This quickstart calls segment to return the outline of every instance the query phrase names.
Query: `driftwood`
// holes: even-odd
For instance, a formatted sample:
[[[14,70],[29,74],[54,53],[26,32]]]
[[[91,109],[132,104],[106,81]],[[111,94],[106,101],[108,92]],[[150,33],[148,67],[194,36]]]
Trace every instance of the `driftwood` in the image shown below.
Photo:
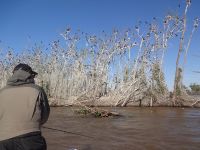
[[[92,115],[92,116],[100,118],[105,117],[115,116],[119,116],[121,115],[117,112],[110,111],[102,109],[95,107],[96,108],[85,106],[83,106],[77,110],[74,111],[77,113],[83,115]]]
[[[198,100],[194,102],[191,106],[192,107],[198,103],[200,102],[200,100]]]

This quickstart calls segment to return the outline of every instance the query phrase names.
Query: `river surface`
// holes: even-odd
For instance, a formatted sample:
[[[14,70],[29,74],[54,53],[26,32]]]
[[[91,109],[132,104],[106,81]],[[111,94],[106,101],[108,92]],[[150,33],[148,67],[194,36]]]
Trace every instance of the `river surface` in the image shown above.
[[[119,117],[98,118],[78,116],[72,112],[76,108],[65,107],[58,107],[56,108],[51,108],[51,114],[48,123],[44,125],[47,127],[74,133],[75,134],[66,133],[59,131],[43,128],[43,135],[46,139],[48,147],[48,150],[200,150],[200,109],[196,108],[170,108],[166,107],[148,108],[131,107],[121,108],[102,108],[118,112],[123,116]]]

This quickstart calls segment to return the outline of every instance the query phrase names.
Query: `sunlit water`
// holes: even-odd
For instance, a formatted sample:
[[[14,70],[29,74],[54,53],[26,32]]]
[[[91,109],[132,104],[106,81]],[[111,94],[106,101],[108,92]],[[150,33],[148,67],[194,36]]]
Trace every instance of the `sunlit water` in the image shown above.
[[[200,109],[194,108],[148,108],[131,107],[127,108],[103,108],[106,109],[110,109],[120,113],[122,117],[99,118],[87,117],[82,117],[73,113],[73,108],[51,108],[51,114],[48,123],[44,126],[75,133],[81,134],[82,136],[62,132],[48,129],[43,129],[43,135],[45,136],[48,146],[48,150],[70,150],[74,149],[81,150],[158,150],[200,150]]]

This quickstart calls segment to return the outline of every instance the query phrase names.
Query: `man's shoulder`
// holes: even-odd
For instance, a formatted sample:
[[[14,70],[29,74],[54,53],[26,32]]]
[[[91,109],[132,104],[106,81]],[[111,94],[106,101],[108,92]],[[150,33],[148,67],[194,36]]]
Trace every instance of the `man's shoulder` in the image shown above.
[[[43,91],[43,88],[40,86],[36,84],[28,84],[24,85],[26,87],[30,87],[35,89],[39,91],[39,92]]]
[[[36,90],[39,92],[43,92],[43,88],[41,86],[34,84],[22,84],[24,85],[17,86],[13,86],[7,85],[1,89],[0,88],[0,93],[5,90],[7,89],[14,88],[26,87],[35,89]]]
[[[6,86],[0,89],[0,93],[8,87]]]

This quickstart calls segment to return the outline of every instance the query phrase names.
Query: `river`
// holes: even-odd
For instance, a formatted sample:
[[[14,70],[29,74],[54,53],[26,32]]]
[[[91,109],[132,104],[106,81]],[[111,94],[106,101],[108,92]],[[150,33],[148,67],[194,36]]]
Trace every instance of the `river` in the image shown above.
[[[97,118],[80,116],[73,113],[76,108],[70,107],[58,107],[56,108],[51,108],[51,113],[48,122],[45,126],[47,127],[74,133],[75,134],[66,133],[59,131],[43,128],[43,135],[46,139],[48,147],[48,150],[70,150],[74,149],[79,150],[200,150],[200,109],[196,108],[176,108],[164,107],[142,108],[138,107],[112,108],[102,108],[118,112],[123,116],[119,117]]]

